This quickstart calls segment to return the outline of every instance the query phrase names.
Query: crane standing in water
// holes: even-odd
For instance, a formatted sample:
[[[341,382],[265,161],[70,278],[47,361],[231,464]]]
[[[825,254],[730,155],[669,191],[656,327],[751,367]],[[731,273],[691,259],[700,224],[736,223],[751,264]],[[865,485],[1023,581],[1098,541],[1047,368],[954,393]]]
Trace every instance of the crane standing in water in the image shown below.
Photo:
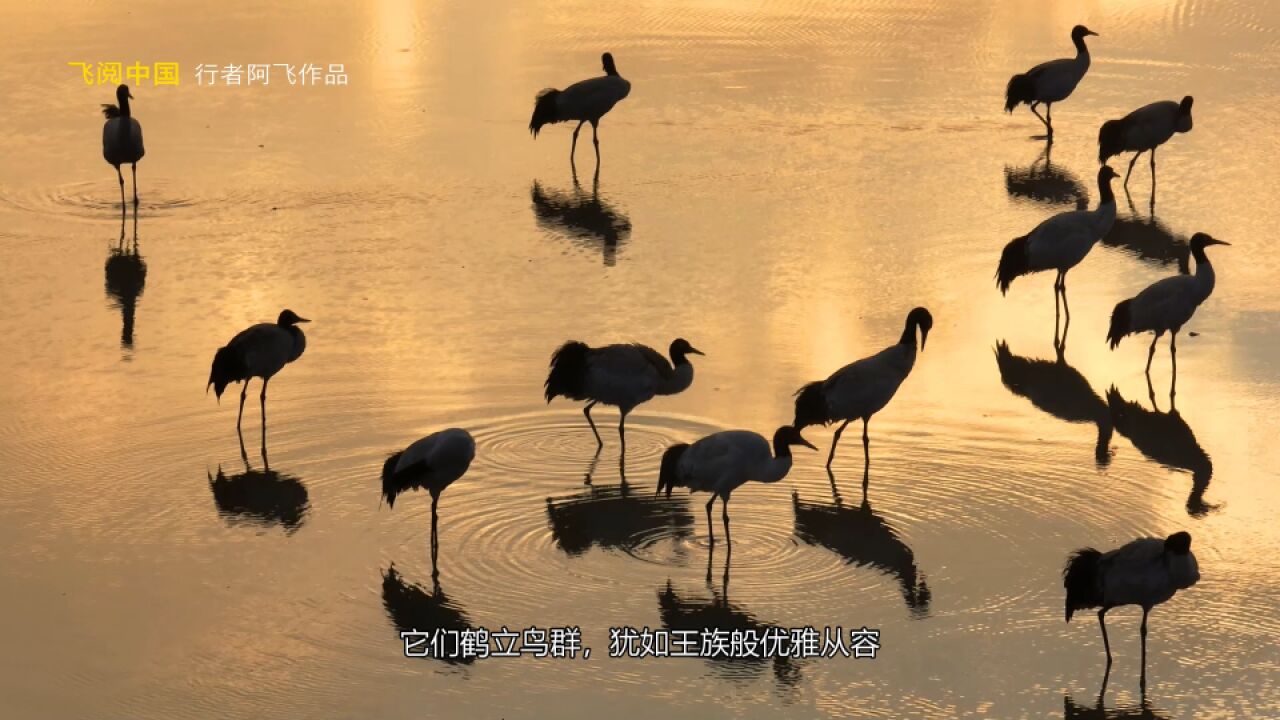
[[[124,164],[131,164],[134,192],[133,203],[136,209],[138,202],[136,175],[136,163],[141,160],[145,153],[140,123],[132,116],[129,100],[133,97],[127,85],[122,84],[117,87],[117,105],[102,104],[102,112],[106,120],[103,130],[103,155],[106,161],[116,168],[120,186],[122,211],[125,205],[124,181],[120,166]]]
[[[600,163],[598,125],[602,117],[620,101],[628,96],[632,84],[618,73],[612,54],[607,52],[602,55],[602,62],[605,75],[577,82],[562,90],[551,88],[545,89],[537,95],[529,126],[530,133],[536,138],[543,126],[547,124],[576,120],[578,124],[573,131],[570,161],[572,166],[579,132],[583,123],[590,122],[592,126],[597,169]]]
[[[266,431],[265,408],[267,385],[270,379],[286,365],[298,359],[306,349],[306,339],[298,324],[310,321],[285,308],[280,314],[276,323],[262,323],[254,325],[238,334],[215,354],[206,390],[212,386],[219,401],[227,385],[234,382],[243,382],[237,421],[237,431],[240,432],[244,404],[249,380],[255,376],[263,379],[260,396],[263,439]]]

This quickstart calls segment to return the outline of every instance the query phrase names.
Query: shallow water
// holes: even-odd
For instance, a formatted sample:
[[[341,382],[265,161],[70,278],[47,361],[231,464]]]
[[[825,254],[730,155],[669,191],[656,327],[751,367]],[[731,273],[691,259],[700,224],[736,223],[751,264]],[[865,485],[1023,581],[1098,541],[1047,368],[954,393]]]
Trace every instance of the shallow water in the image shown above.
[[[9,270],[0,290],[5,382],[0,387],[0,635],[0,695],[19,717],[596,717],[605,708],[624,716],[1277,717],[1279,490],[1276,255],[1271,253],[1280,9],[1265,2],[985,3],[669,3],[508,5],[361,1],[331,7],[224,2],[217,14],[155,2],[87,5],[56,0],[36,8],[9,2],[0,17],[16,33],[0,46],[8,133],[0,135],[0,237]],[[937,323],[910,379],[871,426],[873,463],[865,502],[856,431],[842,443],[833,484],[821,467],[832,431],[807,430],[823,452],[804,455],[783,483],[742,488],[732,499],[734,555],[710,554],[701,498],[652,498],[662,448],[731,426],[767,432],[788,419],[794,388],[895,341],[912,306],[929,306]],[[1055,357],[1051,278],[1021,279],[1003,299],[990,279],[1002,245],[1053,212],[1095,199],[1096,125],[1144,103],[1195,94],[1195,129],[1161,149],[1154,214],[1145,157],[1135,170],[1116,230],[1068,278],[1072,320],[1062,361]],[[1152,613],[1147,698],[1139,697],[1137,610],[1109,614],[1116,663],[1101,707],[1102,646],[1090,614],[1064,625],[1060,565],[1070,549],[1189,529],[1204,579]],[[681,335],[706,352],[690,391],[646,404],[630,417],[624,487],[611,411],[596,412],[607,446],[598,459],[577,405],[540,398],[547,357],[562,340],[667,342]],[[609,627],[878,627],[879,657],[774,663],[608,658]],[[1113,303],[1177,269],[1196,230],[1234,243],[1212,254],[1219,283],[1182,338],[1174,413],[1166,344],[1156,356],[1150,401],[1141,338],[1109,351],[1102,339]],[[229,403],[200,392],[213,351],[244,325],[272,319],[285,306],[311,319],[307,353],[272,382],[265,458],[251,397],[243,460]],[[135,87],[134,111],[146,130],[138,218],[120,222],[117,182],[101,159],[98,103],[111,101],[110,87],[85,87],[67,61],[181,62],[181,87]],[[377,475],[386,453],[448,425],[470,428],[479,443],[475,464],[441,499],[439,588],[431,582],[428,497],[406,496],[394,511],[379,507]],[[422,626],[581,626],[591,659],[488,659],[468,664],[404,658],[400,629]],[[555,125],[533,142],[524,131],[534,91],[594,75],[607,48],[634,90],[601,124],[603,163],[597,183],[585,137],[576,181],[566,164],[570,130]],[[1070,51],[1068,28],[1079,21],[1098,31],[1091,74],[1055,113],[1056,141],[1046,170],[1030,113],[1000,113],[1008,75]],[[197,87],[189,74],[198,63],[346,63],[349,87]]]

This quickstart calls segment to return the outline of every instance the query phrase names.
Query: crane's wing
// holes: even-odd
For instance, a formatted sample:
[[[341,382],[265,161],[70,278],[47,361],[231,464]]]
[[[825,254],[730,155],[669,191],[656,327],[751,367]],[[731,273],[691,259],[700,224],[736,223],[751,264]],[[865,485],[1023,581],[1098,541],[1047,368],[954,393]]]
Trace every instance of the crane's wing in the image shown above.
[[[629,94],[630,83],[621,77],[611,76],[601,76],[577,82],[564,89],[557,98],[557,107],[563,117],[582,119],[601,115]]]
[[[1163,329],[1182,324],[1195,312],[1195,277],[1179,275],[1162,279],[1146,288],[1133,298],[1130,305],[1131,327],[1135,330]]]
[[[768,443],[756,433],[743,430],[733,430],[711,434],[693,443],[682,457],[680,463],[682,479],[693,489],[712,491],[717,489],[717,483],[725,480],[732,481],[740,474],[760,461],[761,452],[766,460],[771,456]]]
[[[876,354],[854,362],[835,372],[824,384],[824,394],[832,417],[845,419],[862,417],[875,412],[884,407],[892,397],[911,369],[912,363],[903,346],[895,344]]]
[[[1073,255],[1079,252],[1079,248],[1090,246],[1097,238],[1093,234],[1091,211],[1079,210],[1059,213],[1041,222],[1028,236],[1028,267],[1033,270],[1056,268],[1062,255]]]
[[[254,376],[269,376],[277,372],[289,361],[293,348],[293,340],[288,331],[273,323],[261,323],[253,326],[237,334],[227,345],[241,356],[245,368]]]

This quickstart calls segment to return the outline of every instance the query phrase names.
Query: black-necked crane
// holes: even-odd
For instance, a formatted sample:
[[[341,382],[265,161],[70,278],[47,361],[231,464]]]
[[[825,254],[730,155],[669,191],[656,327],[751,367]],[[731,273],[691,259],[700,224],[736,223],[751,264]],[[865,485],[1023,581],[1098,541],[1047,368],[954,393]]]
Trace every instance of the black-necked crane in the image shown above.
[[[414,442],[403,450],[392,454],[384,461],[382,472],[382,497],[392,509],[399,494],[412,490],[424,489],[431,495],[431,543],[433,574],[436,574],[436,561],[438,550],[438,503],[441,493],[450,485],[465,474],[475,456],[476,445],[469,431],[457,428],[450,428],[429,435]]]
[[[549,374],[544,384],[545,398],[548,403],[557,396],[588,403],[583,410],[600,449],[603,443],[589,412],[598,402],[620,408],[619,436],[625,454],[625,418],[634,408],[658,395],[673,395],[687,389],[693,381],[694,370],[688,356],[704,354],[679,337],[669,346],[670,362],[653,348],[639,344],[616,344],[594,348],[578,341],[565,342],[552,356]]]
[[[1134,297],[1120,302],[1114,308],[1107,337],[1110,346],[1113,350],[1126,335],[1152,331],[1154,335],[1149,352],[1145,371],[1149,374],[1157,340],[1167,331],[1171,332],[1170,353],[1176,379],[1176,336],[1183,325],[1191,319],[1199,305],[1209,297],[1215,287],[1215,272],[1205,253],[1205,248],[1212,245],[1230,245],[1203,233],[1195,233],[1190,242],[1190,251],[1196,262],[1195,275],[1179,275],[1162,279],[1149,286]]]
[[[141,160],[145,153],[140,123],[132,116],[129,101],[133,97],[127,85],[121,84],[116,90],[117,105],[103,104],[102,111],[106,120],[103,130],[103,155],[106,161],[117,169],[123,209],[125,204],[124,181],[120,166],[124,164],[131,165],[134,189],[133,201],[135,208],[138,204],[136,173],[136,163]]]
[[[1061,101],[1070,96],[1090,67],[1090,54],[1084,38],[1098,34],[1081,25],[1077,25],[1072,29],[1071,38],[1077,52],[1076,57],[1053,60],[1038,65],[1024,73],[1012,76],[1007,85],[1005,110],[1011,113],[1019,104],[1026,103],[1030,109],[1045,126],[1049,143],[1053,142],[1053,131],[1051,119],[1051,107],[1053,103]],[[1043,103],[1046,107],[1046,116],[1041,116],[1036,107]]]
[[[1126,152],[1135,152],[1125,176],[1124,184],[1126,188],[1135,163],[1143,152],[1149,152],[1153,189],[1155,182],[1155,151],[1176,133],[1187,133],[1193,128],[1192,111],[1193,97],[1185,96],[1180,102],[1161,101],[1150,104],[1133,111],[1123,118],[1104,122],[1100,129],[1098,139],[1100,163],[1104,163],[1111,157]]]
[[[1064,585],[1066,590],[1065,613],[1068,623],[1076,611],[1096,608],[1107,657],[1107,668],[1109,673],[1112,659],[1105,623],[1105,614],[1113,608],[1126,605],[1140,605],[1144,611],[1140,630],[1142,653],[1142,683],[1145,688],[1145,669],[1148,614],[1153,607],[1171,599],[1177,591],[1192,587],[1200,578],[1197,561],[1191,550],[1191,535],[1185,531],[1175,533],[1165,538],[1145,537],[1134,540],[1117,549],[1104,553],[1090,547],[1075,551],[1069,557],[1063,571]]]
[[[1116,219],[1116,200],[1110,183],[1119,175],[1111,168],[1105,165],[1098,170],[1097,182],[1100,195],[1098,207],[1092,210],[1078,210],[1059,213],[1043,221],[1026,235],[1013,239],[1004,247],[996,272],[997,287],[1005,295],[1015,278],[1047,270],[1057,270],[1054,286],[1055,298],[1055,316],[1058,311],[1058,296],[1062,297],[1062,306],[1069,322],[1070,317],[1066,299],[1065,278],[1068,271],[1084,259],[1096,243],[1110,231]]]
[[[933,325],[932,315],[924,307],[917,307],[909,312],[899,341],[876,354],[856,361],[838,370],[825,380],[808,383],[795,393],[795,427],[799,429],[812,425],[826,425],[839,421],[844,421],[835,432],[826,466],[830,470],[839,440],[846,426],[854,420],[861,419],[863,424],[864,470],[864,491],[869,469],[869,447],[868,424],[871,417],[886,406],[913,368],[917,353],[917,335],[919,335],[919,349],[923,349]]]
[[[717,496],[722,499],[722,514],[727,546],[732,547],[727,506],[732,492],[747,482],[775,483],[786,477],[793,463],[791,447],[798,445],[818,449],[802,437],[798,428],[783,425],[776,430],[771,443],[755,432],[743,430],[721,431],[704,437],[691,444],[680,443],[671,446],[664,453],[661,461],[657,493],[665,492],[668,498],[674,486],[688,487],[691,492],[709,492],[711,496],[706,505],[706,510],[711,546],[715,543],[711,512]]]
[[[590,122],[593,130],[593,140],[598,168],[600,160],[598,125],[602,117],[620,101],[628,96],[632,84],[618,73],[612,54],[607,52],[602,55],[602,62],[605,75],[577,82],[561,90],[549,88],[538,93],[529,126],[530,133],[536,138],[542,127],[547,124],[577,120],[578,124],[573,131],[570,161],[572,166],[579,132],[583,123]]]
[[[227,385],[236,382],[243,382],[237,421],[237,431],[239,432],[249,380],[255,377],[263,378],[260,396],[263,436],[265,441],[265,408],[267,385],[270,379],[286,365],[298,359],[306,348],[306,338],[297,324],[311,322],[286,309],[280,313],[276,322],[256,324],[240,332],[215,353],[206,390],[212,385],[219,400]]]

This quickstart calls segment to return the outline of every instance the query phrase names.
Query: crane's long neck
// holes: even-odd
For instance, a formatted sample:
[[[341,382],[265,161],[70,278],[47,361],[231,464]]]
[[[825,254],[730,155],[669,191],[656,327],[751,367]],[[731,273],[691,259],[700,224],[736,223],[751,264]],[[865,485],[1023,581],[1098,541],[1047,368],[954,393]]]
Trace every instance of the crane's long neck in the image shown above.
[[[914,320],[908,320],[899,341],[899,345],[906,346],[909,350],[910,354],[914,357],[917,347],[918,325]]]
[[[1100,177],[1098,182],[1099,198],[1099,206],[1093,211],[1096,225],[1095,242],[1110,231],[1115,221],[1117,212],[1116,200],[1111,184],[1113,179]]]
[[[793,457],[789,444],[782,439],[775,437],[773,444],[774,457],[768,462],[768,466],[760,472],[759,482],[772,483],[782,480],[789,472],[793,463]]]
[[[117,99],[118,99],[119,110],[122,117],[130,117],[131,113],[129,98],[127,94],[120,94]]]
[[[1192,254],[1196,261],[1195,281],[1199,294],[1199,302],[1207,299],[1214,289],[1216,279],[1215,272],[1203,248],[1199,247],[1192,247]]]
[[[1085,41],[1084,36],[1073,38],[1073,42],[1077,51],[1075,59],[1076,63],[1082,65],[1084,69],[1087,69],[1091,60],[1089,51]]]
[[[671,378],[664,380],[658,390],[658,394],[663,395],[677,394],[690,387],[694,377],[694,367],[683,352],[677,352],[672,354],[674,372]]]

